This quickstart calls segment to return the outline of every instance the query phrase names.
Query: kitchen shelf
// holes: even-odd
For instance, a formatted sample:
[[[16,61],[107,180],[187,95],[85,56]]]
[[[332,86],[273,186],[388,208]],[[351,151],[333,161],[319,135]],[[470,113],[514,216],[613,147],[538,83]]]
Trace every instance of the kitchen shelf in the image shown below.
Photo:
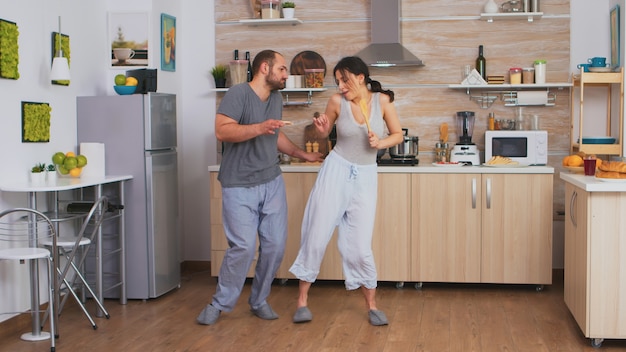
[[[521,20],[525,19],[529,22],[534,22],[535,19],[541,19],[543,15],[543,12],[512,12],[510,13],[481,13],[480,19],[486,21],[490,23],[494,22],[494,20]]]
[[[319,92],[326,91],[328,88],[292,88],[288,89],[283,89],[279,91],[285,96],[285,100],[282,105],[286,107],[289,106],[308,106],[313,103],[312,96],[314,92]],[[307,101],[289,101],[289,94],[285,93],[307,93]],[[230,88],[216,88],[211,91],[220,92],[226,92]]]
[[[588,154],[613,155],[617,155],[621,157],[623,153],[624,90],[624,72],[622,67],[617,72],[599,73],[585,72],[582,68],[580,74],[572,74],[573,87],[580,87],[579,92],[580,101],[578,117],[578,131],[575,130],[574,121],[575,117],[574,105],[576,95],[572,91],[571,98],[571,114],[570,133],[571,153],[581,151]],[[584,139],[583,127],[584,105],[584,96],[585,90],[589,87],[607,87],[607,97],[606,102],[607,106],[606,127],[606,137],[612,137],[611,128],[613,118],[619,119],[619,129],[617,133],[616,143],[612,144],[587,144],[583,143]],[[611,111],[612,103],[612,89],[619,88],[619,110],[618,114]]]
[[[275,25],[292,25],[294,26],[298,24],[302,24],[304,22],[296,18],[287,19],[283,18],[278,18],[276,19],[240,19],[239,22],[241,24],[245,24],[251,26]]]
[[[550,91],[551,88],[561,90],[564,88],[572,87],[572,83],[564,82],[566,83],[525,84],[490,84],[474,85],[452,84],[447,86],[452,89],[466,89],[466,94],[470,96],[470,100],[474,100],[481,108],[485,109],[490,108],[493,103],[499,98],[505,102],[504,106],[518,106],[527,104],[518,104],[517,97],[518,91],[533,90],[533,91],[546,90],[548,97],[547,102],[542,106],[555,106],[556,97],[556,93]],[[471,90],[477,90],[478,94],[472,95]]]

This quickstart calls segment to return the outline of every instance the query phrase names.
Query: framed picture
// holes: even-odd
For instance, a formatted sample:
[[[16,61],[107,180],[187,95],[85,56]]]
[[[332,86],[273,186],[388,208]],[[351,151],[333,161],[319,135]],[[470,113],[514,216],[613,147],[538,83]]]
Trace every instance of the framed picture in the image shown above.
[[[52,32],[51,41],[51,47],[52,51],[51,60],[53,60],[58,50],[62,50],[62,56],[68,59],[68,63],[71,67],[70,54],[70,40],[69,36],[56,32]],[[69,86],[70,82],[69,80],[52,80],[51,83],[53,84],[60,85]]]
[[[610,29],[611,51],[611,65],[613,69],[617,69],[621,66],[621,62],[620,33],[620,8],[618,4],[610,11]]]
[[[176,49],[176,18],[166,14],[161,14],[161,34],[162,32],[161,41],[161,69],[165,71],[175,71],[176,65],[175,55]]]
[[[146,12],[139,12],[131,13],[108,13],[109,24],[108,31],[108,49],[109,60],[111,68],[115,68],[144,67],[149,65],[149,60],[148,53],[150,32],[149,29],[149,14]]]
[[[18,40],[19,34],[18,27],[16,23],[0,19],[0,77],[2,78],[18,80],[20,77],[18,69],[19,59],[19,50]]]
[[[49,142],[50,138],[50,115],[51,109],[49,103],[31,102],[22,101],[22,142],[31,143],[42,143]]]

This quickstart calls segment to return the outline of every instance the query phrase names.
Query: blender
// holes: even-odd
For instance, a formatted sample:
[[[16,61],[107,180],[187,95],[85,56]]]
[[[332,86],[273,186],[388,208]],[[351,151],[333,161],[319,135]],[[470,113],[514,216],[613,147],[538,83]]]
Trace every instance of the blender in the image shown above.
[[[459,133],[459,141],[453,148],[450,158],[451,162],[455,162],[474,165],[480,165],[480,161],[479,152],[476,146],[472,141],[473,125],[474,127],[475,116],[474,112],[468,111],[461,111],[456,113],[457,133]]]

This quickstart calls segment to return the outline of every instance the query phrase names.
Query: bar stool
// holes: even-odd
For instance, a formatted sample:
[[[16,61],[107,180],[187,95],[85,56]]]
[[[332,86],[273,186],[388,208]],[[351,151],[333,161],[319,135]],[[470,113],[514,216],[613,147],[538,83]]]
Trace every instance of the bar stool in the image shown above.
[[[89,285],[82,271],[88,250],[95,241],[96,234],[104,219],[106,210],[108,207],[108,197],[102,196],[95,202],[91,206],[88,212],[83,219],[78,233],[74,236],[63,234],[59,235],[56,241],[56,246],[59,256],[66,259],[64,264],[58,263],[56,270],[63,285],[58,287],[55,299],[57,313],[59,316],[69,296],[72,296],[78,304],[94,330],[97,329],[97,325],[88,311],[85,304],[85,293],[82,289],[86,290],[108,320],[110,315],[98,297]],[[48,240],[40,242],[47,248],[51,248],[52,242]],[[82,300],[77,294],[75,290],[81,288]],[[65,291],[70,294],[64,296],[61,301],[60,294]],[[71,272],[74,277],[68,277]]]
[[[42,240],[49,240],[52,248],[56,249],[56,235],[55,228],[51,220],[45,215],[37,210],[26,208],[13,208],[0,213],[0,243],[4,243],[0,252],[0,260],[13,260],[23,264],[28,261],[30,267],[31,283],[31,302],[32,332],[23,334],[21,338],[28,341],[36,341],[50,339],[51,343],[51,351],[55,352],[55,337],[50,333],[41,331],[39,304],[39,294],[38,261],[44,258],[47,265],[48,305],[47,311],[50,316],[50,332],[56,331],[56,316],[54,312],[55,283],[53,274],[57,258],[54,253],[40,246]],[[23,312],[5,312],[4,314],[15,314]]]

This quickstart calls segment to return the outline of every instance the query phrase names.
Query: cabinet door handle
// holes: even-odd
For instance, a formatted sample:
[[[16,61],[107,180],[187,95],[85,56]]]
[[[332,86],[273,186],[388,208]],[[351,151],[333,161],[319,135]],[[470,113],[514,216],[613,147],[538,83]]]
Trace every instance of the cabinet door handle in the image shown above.
[[[491,208],[491,195],[492,191],[491,189],[492,187],[491,180],[489,177],[486,181],[486,208],[489,209]]]
[[[477,191],[477,187],[476,178],[473,178],[472,181],[472,209],[476,209],[476,203]]]
[[[576,219],[575,217],[574,210],[574,206],[576,202],[577,196],[577,192],[574,191],[572,194],[570,201],[570,219],[574,227],[577,227]]]

